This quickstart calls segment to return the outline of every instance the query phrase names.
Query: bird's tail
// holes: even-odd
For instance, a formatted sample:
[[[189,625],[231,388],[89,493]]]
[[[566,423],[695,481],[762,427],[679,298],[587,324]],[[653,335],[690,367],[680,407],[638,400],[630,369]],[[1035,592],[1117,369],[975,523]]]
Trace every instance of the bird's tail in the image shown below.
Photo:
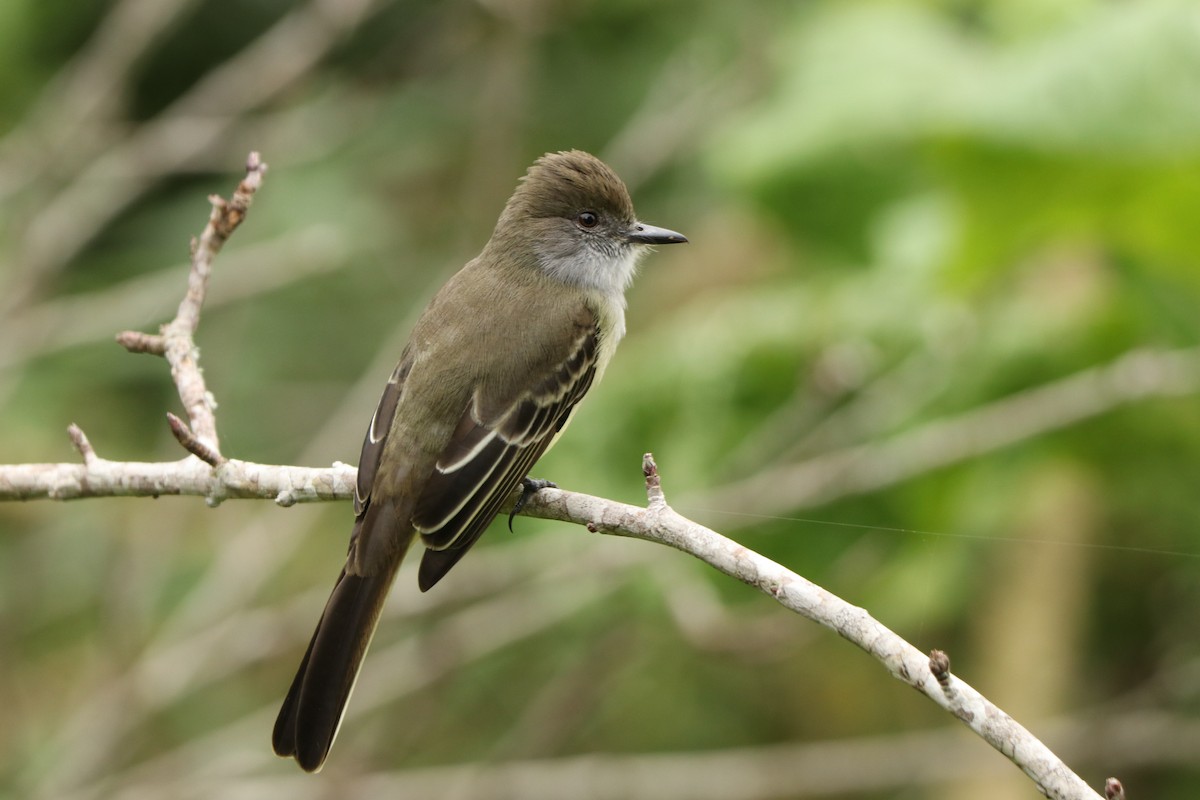
[[[320,771],[339,728],[365,654],[375,631],[384,601],[397,570],[393,567],[368,576],[350,575],[343,568],[275,722],[272,740],[275,753],[282,757],[294,757],[303,769],[310,772]]]

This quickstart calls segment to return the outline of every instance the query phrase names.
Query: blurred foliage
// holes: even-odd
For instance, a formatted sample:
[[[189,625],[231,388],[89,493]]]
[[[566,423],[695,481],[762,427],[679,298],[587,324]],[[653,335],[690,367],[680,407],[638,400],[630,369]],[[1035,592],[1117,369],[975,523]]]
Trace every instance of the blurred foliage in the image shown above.
[[[1049,741],[1093,787],[1116,773],[1136,797],[1196,797],[1200,589],[1200,248],[1191,226],[1200,213],[1200,11],[1193,3],[1005,0],[668,2],[144,0],[79,3],[8,0],[0,9],[0,463],[72,460],[64,428],[79,422],[104,458],[145,460],[179,457],[162,416],[179,405],[162,362],[121,352],[110,334],[167,320],[183,292],[187,239],[204,225],[207,193],[229,193],[248,150],[260,149],[272,168],[248,220],[220,258],[198,340],[227,455],[268,463],[355,461],[364,425],[414,316],[438,284],[481,247],[518,175],[542,151],[579,147],[604,156],[629,182],[642,218],[686,232],[692,244],[651,255],[630,297],[628,340],[565,438],[535,471],[573,489],[640,503],[639,455],[654,450],[673,504],[869,610],[919,647],[947,649],[956,672]],[[980,741],[957,742],[979,768],[906,757],[904,735],[953,724],[842,641],[675,553],[520,518],[515,536],[497,528],[436,592],[419,596],[410,570],[401,575],[330,765],[305,790],[345,797],[379,780],[427,779],[464,797],[540,796],[473,784],[470,775],[514,761],[531,771],[579,754],[753,754],[759,747],[841,740],[880,743],[877,760],[819,774],[767,774],[737,797],[1038,797],[1035,788]],[[269,755],[268,729],[345,548],[349,510],[170,498],[0,505],[0,797],[236,796],[297,790],[295,768]],[[881,454],[888,444],[964,418],[1021,427],[1026,417],[968,415],[1097,366],[1130,391],[1072,417],[1046,400],[1021,411],[1053,421],[1036,435],[893,476]],[[683,797],[648,773],[605,774],[551,796]],[[815,494],[788,467],[865,453]],[[1173,353],[1185,367],[1179,381],[1157,381],[1127,355]],[[995,431],[965,427],[936,450],[986,442]],[[1112,731],[1138,713],[1158,722],[1138,739]]]

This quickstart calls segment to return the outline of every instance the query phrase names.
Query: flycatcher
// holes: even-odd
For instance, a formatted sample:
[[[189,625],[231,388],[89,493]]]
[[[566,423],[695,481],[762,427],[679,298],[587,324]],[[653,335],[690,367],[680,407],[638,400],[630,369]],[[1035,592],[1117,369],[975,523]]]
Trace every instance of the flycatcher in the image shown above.
[[[571,151],[544,155],[531,166],[505,207],[485,248],[441,288],[419,319],[382,396],[366,434],[360,458],[349,553],[275,723],[272,746],[278,756],[293,757],[307,772],[320,770],[334,740],[387,593],[405,553],[418,535],[424,548],[417,581],[422,592],[433,586],[464,556],[518,487],[537,491],[527,472],[566,427],[577,404],[602,374],[625,330],[624,295],[646,245],[687,242],[680,233],[638,222],[625,184],[607,165],[585,152]]]

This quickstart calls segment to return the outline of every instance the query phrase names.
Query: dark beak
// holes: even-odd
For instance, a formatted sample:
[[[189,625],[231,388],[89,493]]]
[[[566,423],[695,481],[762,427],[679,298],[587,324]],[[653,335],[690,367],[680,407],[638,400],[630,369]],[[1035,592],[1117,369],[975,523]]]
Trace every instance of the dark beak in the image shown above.
[[[627,241],[644,244],[661,244],[684,243],[689,240],[683,235],[674,231],[638,222],[631,230],[626,233]]]

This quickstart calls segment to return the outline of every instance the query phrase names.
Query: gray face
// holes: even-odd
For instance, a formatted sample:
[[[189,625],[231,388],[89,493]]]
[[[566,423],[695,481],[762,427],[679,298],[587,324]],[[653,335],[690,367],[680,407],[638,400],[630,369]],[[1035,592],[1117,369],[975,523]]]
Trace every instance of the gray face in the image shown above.
[[[622,295],[632,279],[637,261],[648,245],[683,242],[687,239],[678,233],[637,222],[625,185],[612,170],[593,156],[579,151],[543,155],[531,168],[501,217],[496,233],[504,235],[517,230],[543,270],[558,280],[610,295]]]
[[[607,294],[623,294],[632,280],[638,258],[647,248],[630,240],[627,232],[632,226],[624,221],[615,220],[585,208],[573,220],[559,217],[540,220],[542,232],[533,246],[538,262],[553,278]],[[584,223],[599,218],[590,225]]]

